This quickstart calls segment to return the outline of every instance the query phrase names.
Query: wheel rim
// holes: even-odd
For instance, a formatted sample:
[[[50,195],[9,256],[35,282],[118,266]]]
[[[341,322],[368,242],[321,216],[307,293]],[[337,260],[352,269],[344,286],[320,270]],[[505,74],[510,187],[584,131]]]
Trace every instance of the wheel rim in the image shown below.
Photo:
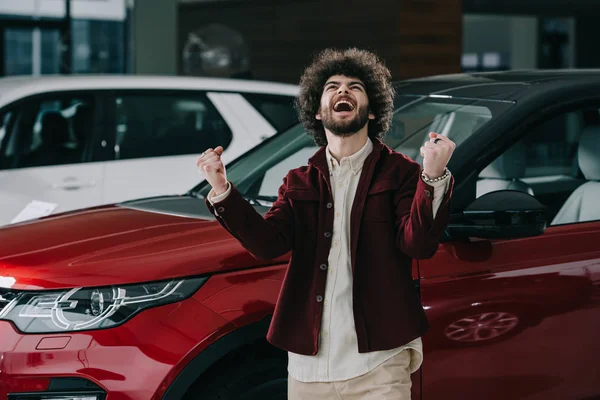
[[[486,312],[464,317],[452,323],[446,327],[444,333],[447,338],[453,341],[472,343],[488,341],[505,335],[514,329],[519,323],[519,318],[514,314],[507,312]]]

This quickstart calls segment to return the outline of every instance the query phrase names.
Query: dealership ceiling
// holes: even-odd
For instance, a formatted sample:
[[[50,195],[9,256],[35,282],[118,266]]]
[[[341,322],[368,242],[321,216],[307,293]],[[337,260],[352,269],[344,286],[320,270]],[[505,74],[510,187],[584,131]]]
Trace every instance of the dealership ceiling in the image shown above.
[[[463,0],[463,12],[468,13],[484,13],[507,14],[522,14],[537,15],[564,16],[575,15],[579,13],[600,12],[600,0],[504,0],[500,1],[496,0]]]

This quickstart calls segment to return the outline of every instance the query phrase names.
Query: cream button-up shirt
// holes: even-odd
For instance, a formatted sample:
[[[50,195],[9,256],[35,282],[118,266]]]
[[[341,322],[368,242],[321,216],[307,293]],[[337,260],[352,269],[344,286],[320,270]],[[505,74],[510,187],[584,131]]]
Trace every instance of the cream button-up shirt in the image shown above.
[[[288,372],[294,379],[304,382],[326,382],[346,380],[368,373],[382,363],[405,349],[414,349],[416,356],[411,361],[411,373],[419,369],[423,358],[421,338],[395,349],[365,353],[359,353],[352,306],[352,277],[350,249],[350,213],[364,162],[373,149],[373,142],[368,138],[365,144],[357,153],[337,161],[326,147],[326,156],[329,161],[331,188],[334,201],[334,219],[332,243],[328,261],[328,271],[321,328],[319,340],[319,350],[316,356],[307,356],[289,352]],[[434,187],[433,202],[433,215],[435,216],[450,182],[450,177],[430,185]],[[207,198],[214,203],[225,199],[232,189],[228,184],[228,190],[219,196],[215,196],[212,190]]]
[[[326,382],[346,380],[365,374],[403,350],[409,348],[415,350],[416,357],[411,359],[411,373],[418,370],[422,362],[422,343],[420,338],[396,349],[366,353],[359,353],[352,306],[352,275],[350,251],[350,217],[352,205],[364,162],[373,149],[372,140],[367,140],[365,145],[357,152],[351,156],[342,158],[339,163],[332,155],[327,147],[326,154],[329,161],[331,187],[334,203],[334,217],[332,243],[328,259],[328,273],[325,292],[318,353],[314,356],[301,355],[289,352],[288,372],[294,379],[304,382]],[[441,202],[450,178],[434,183],[433,209],[434,217]]]

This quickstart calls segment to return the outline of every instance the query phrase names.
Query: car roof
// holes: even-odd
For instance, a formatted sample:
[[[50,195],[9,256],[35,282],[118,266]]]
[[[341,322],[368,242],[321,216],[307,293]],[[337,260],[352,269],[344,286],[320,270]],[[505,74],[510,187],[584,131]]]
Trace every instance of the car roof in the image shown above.
[[[544,95],[544,93],[559,89],[564,89],[577,87],[596,86],[600,87],[600,69],[570,69],[540,70],[532,69],[530,70],[516,70],[451,74],[409,79],[395,83],[396,90],[401,93],[436,95],[445,95],[457,97],[469,97],[502,100],[517,100],[521,97],[530,93],[533,86],[537,95]]]
[[[52,75],[0,78],[0,103],[6,104],[18,99],[41,93],[77,90],[143,89],[172,90],[206,90],[257,93],[296,96],[298,89],[297,85],[282,83],[250,80],[219,78],[168,76],[120,75],[91,75]]]
[[[433,80],[462,80],[494,81],[520,83],[533,83],[548,80],[563,80],[575,77],[596,78],[600,79],[600,69],[555,69],[551,70],[537,69],[514,69],[516,70],[496,71],[438,75],[427,77],[410,79],[410,81]]]

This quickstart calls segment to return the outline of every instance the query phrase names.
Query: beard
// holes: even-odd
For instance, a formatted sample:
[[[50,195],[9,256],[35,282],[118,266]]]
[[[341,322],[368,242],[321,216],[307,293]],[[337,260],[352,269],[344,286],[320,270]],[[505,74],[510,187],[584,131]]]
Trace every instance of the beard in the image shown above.
[[[322,114],[322,122],[325,129],[326,129],[336,136],[345,137],[352,136],[366,125],[368,121],[368,109],[364,108],[360,109],[357,115],[350,119],[336,120],[331,109],[327,108]]]

